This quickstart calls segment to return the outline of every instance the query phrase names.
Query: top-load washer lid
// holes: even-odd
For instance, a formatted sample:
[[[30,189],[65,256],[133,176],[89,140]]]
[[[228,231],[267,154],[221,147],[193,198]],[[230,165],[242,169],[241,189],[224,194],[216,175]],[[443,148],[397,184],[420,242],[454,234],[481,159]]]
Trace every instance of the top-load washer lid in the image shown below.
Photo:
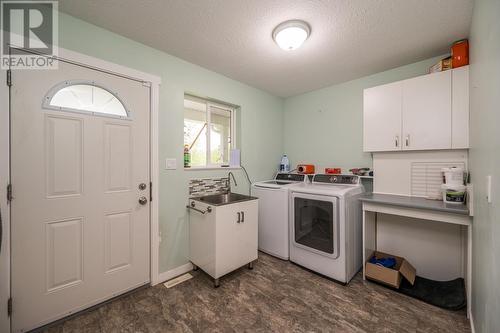
[[[286,187],[295,184],[302,183],[306,181],[306,175],[301,174],[283,173],[277,173],[274,180],[271,180],[254,183],[253,186],[257,187],[270,188],[277,188]]]
[[[272,180],[268,181],[260,182],[261,184],[265,184],[282,185],[288,185],[296,182],[285,181],[281,181]]]

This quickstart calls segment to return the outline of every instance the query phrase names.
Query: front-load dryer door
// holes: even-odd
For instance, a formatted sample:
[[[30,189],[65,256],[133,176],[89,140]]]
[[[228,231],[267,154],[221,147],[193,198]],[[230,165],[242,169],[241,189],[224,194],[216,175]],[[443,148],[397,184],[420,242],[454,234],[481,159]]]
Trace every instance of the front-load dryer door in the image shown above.
[[[338,198],[336,197],[298,193],[293,193],[291,197],[292,210],[291,229],[292,243],[293,245],[328,257],[337,258],[339,254],[339,227]]]

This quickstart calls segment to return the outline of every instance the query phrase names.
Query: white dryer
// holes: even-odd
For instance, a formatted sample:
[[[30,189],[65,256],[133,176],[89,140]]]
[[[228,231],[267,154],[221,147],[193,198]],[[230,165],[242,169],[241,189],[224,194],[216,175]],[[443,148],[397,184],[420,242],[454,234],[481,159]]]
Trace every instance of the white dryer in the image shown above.
[[[358,197],[365,191],[358,176],[350,175],[338,175],[316,174],[311,184],[301,184],[290,188],[290,210],[289,214],[290,234],[290,261],[342,283],[348,283],[362,266],[362,209]]]
[[[307,181],[307,176],[302,174],[282,173],[277,173],[274,180],[264,181],[252,184],[252,195],[259,198],[258,229],[258,246],[259,250],[284,260],[289,260],[289,230],[288,226],[289,202],[289,189],[293,186]]]

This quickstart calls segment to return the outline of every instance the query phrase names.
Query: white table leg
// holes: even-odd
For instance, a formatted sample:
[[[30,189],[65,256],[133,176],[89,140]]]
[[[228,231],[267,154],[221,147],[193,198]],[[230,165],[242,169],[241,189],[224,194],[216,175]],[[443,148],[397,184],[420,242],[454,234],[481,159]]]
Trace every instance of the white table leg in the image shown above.
[[[472,285],[472,226],[471,224],[467,226],[467,261],[466,280],[466,284],[467,306],[467,317],[470,318],[471,314],[471,305],[472,299],[471,295]]]
[[[363,258],[362,261],[363,267],[362,265],[363,275],[363,280],[366,280],[365,265],[367,259],[366,256],[366,250],[365,252],[366,246],[366,212],[363,208],[362,215],[362,254]]]
[[[362,251],[363,259],[363,279],[366,279],[365,270],[365,264],[372,252],[377,249],[376,244],[376,212],[368,211],[363,209],[363,247]]]

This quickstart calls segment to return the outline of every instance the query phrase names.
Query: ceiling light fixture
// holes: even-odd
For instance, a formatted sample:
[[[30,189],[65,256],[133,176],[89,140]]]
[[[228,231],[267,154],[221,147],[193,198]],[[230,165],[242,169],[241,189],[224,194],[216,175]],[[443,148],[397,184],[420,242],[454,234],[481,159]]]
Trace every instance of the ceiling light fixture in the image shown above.
[[[309,36],[311,31],[310,26],[306,22],[299,20],[289,20],[291,21],[286,21],[278,25],[274,30],[272,35],[274,40],[278,45],[278,46],[284,50],[294,50],[300,47],[303,43]]]

